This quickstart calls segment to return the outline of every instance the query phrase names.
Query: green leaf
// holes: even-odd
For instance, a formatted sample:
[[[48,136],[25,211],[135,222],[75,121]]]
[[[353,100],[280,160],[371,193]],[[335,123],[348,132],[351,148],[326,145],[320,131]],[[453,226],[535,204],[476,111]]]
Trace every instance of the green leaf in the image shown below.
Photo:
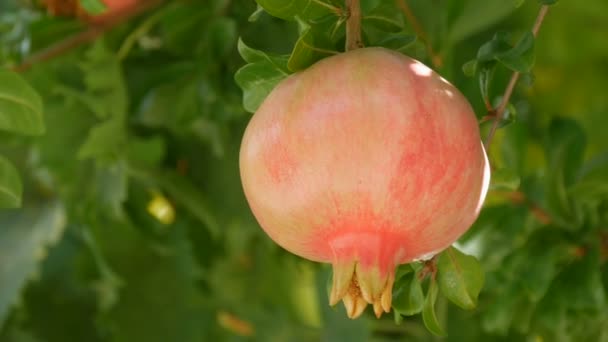
[[[244,109],[251,113],[255,112],[274,87],[287,76],[284,72],[278,70],[267,64],[259,64],[249,64],[239,69],[235,75],[236,83],[243,89],[243,105]]]
[[[393,298],[392,305],[394,309],[400,314],[409,316],[422,312],[424,301],[424,295],[420,281],[418,277],[418,273],[410,272],[398,281],[395,285],[396,292]]]
[[[21,206],[22,196],[22,186],[18,171],[15,168],[10,161],[0,155],[0,208],[17,208]]]
[[[328,14],[331,14],[332,12],[325,0],[256,0],[259,5],[271,15],[282,19],[293,20],[295,16],[299,16],[300,18],[305,20],[318,18]]]
[[[79,0],[80,6],[88,13],[94,15],[100,14],[104,13],[107,9],[107,6],[100,0]]]
[[[490,190],[500,190],[513,191],[518,189],[520,184],[520,178],[513,170],[506,168],[500,168],[492,171],[492,175],[490,185]]]
[[[212,307],[202,291],[198,287],[201,281],[202,271],[194,257],[194,249],[188,237],[187,227],[182,224],[176,226],[170,231],[162,249],[151,244],[134,227],[120,226],[115,230],[100,227],[96,228],[95,239],[108,263],[124,283],[119,294],[119,299],[112,308],[108,315],[100,316],[107,325],[113,328],[111,336],[113,341],[130,341],[143,340],[152,342],[171,341],[193,342],[205,340],[217,329],[215,316],[217,308]],[[116,239],[116,232],[120,232],[120,238]],[[147,268],[146,272],[140,271]]]
[[[322,48],[322,46],[329,46],[328,42],[319,44],[318,43],[322,35],[313,33],[312,29],[308,28],[303,31],[296,43],[288,61],[287,66],[290,71],[294,72],[305,69],[325,56],[328,56],[338,52],[329,50],[326,48]]]
[[[535,39],[533,33],[529,31],[524,34],[524,35],[513,48],[497,55],[496,59],[511,70],[523,73],[529,72],[532,68],[535,60],[534,47]]]
[[[546,151],[550,169],[554,171],[558,169],[563,170],[564,181],[566,185],[570,185],[574,183],[581,168],[584,156],[584,152],[587,144],[585,131],[578,122],[572,119],[556,117],[550,123],[546,145]]]
[[[23,134],[34,135],[42,134],[45,130],[43,116],[43,105],[42,100],[35,90],[24,80],[18,74],[5,70],[0,70],[0,130],[10,131]]]
[[[256,111],[259,106],[267,96],[281,80],[288,76],[287,66],[288,60],[286,57],[271,56],[261,51],[250,48],[244,44],[240,39],[237,46],[242,58],[251,63],[244,66],[237,71],[235,75],[235,81],[240,86],[243,91],[243,105],[246,110],[252,113]]]
[[[561,273],[559,278],[555,280],[555,285],[558,289],[558,293],[563,293],[567,294],[567,300],[564,301],[566,306],[570,309],[579,310],[592,310],[596,312],[600,312],[605,308],[607,297],[602,281],[600,248],[596,245],[586,249],[586,254],[578,261],[571,264],[565,269]]]
[[[477,67],[478,63],[476,59],[472,60],[471,60],[462,65],[462,70],[466,77],[473,77],[477,72]]]
[[[165,141],[160,135],[148,138],[139,138],[137,137],[130,139],[127,148],[128,160],[138,163],[155,166],[160,164],[166,155],[166,149],[167,149]]]
[[[126,164],[124,161],[119,161],[109,165],[98,166],[92,179],[90,191],[95,194],[96,204],[101,208],[106,209],[108,213],[114,217],[122,217],[122,206],[127,199],[128,178]]]
[[[445,296],[451,301],[463,309],[473,309],[477,304],[477,298],[484,284],[484,273],[478,260],[474,256],[466,255],[454,247],[450,247],[440,254],[437,264],[437,280],[442,293]]]
[[[478,76],[478,80],[482,97],[485,103],[492,103],[490,96],[490,88],[496,66],[496,62],[485,62],[477,64]]]
[[[592,180],[585,180],[581,182],[576,183],[572,186],[567,189],[568,194],[569,196],[580,200],[585,199],[591,199],[600,198],[604,197],[608,195],[608,182],[605,180],[598,180],[594,179]]]
[[[519,273],[521,283],[532,302],[537,302],[541,300],[547,292],[556,275],[558,274],[560,262],[568,255],[569,251],[566,247],[555,242],[547,239],[540,239],[528,245],[525,251],[520,252],[522,263]],[[552,231],[548,229],[543,232],[547,237]]]
[[[98,39],[92,47],[87,50],[85,61],[80,64],[80,68],[84,74],[84,82],[87,88],[85,96],[95,96],[96,106],[101,109],[94,113],[101,119],[105,119],[111,117],[119,117],[124,118],[128,111],[129,101],[121,65],[115,54],[106,47],[104,39]]]
[[[502,291],[497,295],[495,300],[489,304],[489,306],[484,309],[484,314],[481,319],[482,326],[485,331],[496,334],[505,335],[509,329],[516,313],[516,308],[518,303],[521,299],[521,291],[519,287],[508,285],[515,285],[512,283],[507,283],[508,288],[503,292]]]
[[[63,206],[56,201],[43,206],[15,211],[0,211],[0,260],[0,278],[2,282],[0,294],[0,327],[1,327],[11,306],[18,302],[20,290],[36,272],[41,261],[45,259],[47,246],[55,243],[60,239],[66,225],[66,218]]]
[[[126,143],[126,134],[124,124],[121,119],[115,118],[98,124],[91,129],[86,140],[80,148],[78,152],[78,158],[82,159],[93,158],[100,160],[111,160],[116,158],[124,152],[123,147]]]
[[[399,33],[389,33],[384,35],[384,38],[373,45],[384,47],[393,50],[403,52],[413,44],[416,42],[417,38],[415,35],[407,34],[404,31]]]
[[[490,62],[494,60],[501,63],[511,70],[524,73],[530,71],[534,63],[535,56],[534,51],[534,43],[535,39],[531,31],[527,31],[514,46],[510,46],[510,35],[505,32],[499,32],[494,36],[492,40],[481,46],[478,52],[477,57],[478,61],[483,62]]]
[[[462,9],[452,22],[448,30],[448,41],[454,44],[487,28],[505,18],[516,9],[510,1],[498,0],[467,0],[462,2]]]
[[[538,3],[542,5],[552,5],[557,3],[559,1],[557,0],[538,0]]]
[[[432,333],[437,336],[446,336],[446,333],[440,325],[436,316],[435,309],[435,304],[437,299],[437,295],[439,290],[436,279],[432,276],[430,283],[428,291],[424,302],[422,314],[423,321],[428,330]]]
[[[173,53],[178,53],[186,55],[194,55],[198,56],[209,51],[206,45],[207,29],[207,25],[213,18],[213,4],[198,2],[183,2],[174,2],[169,6],[164,6],[161,27],[163,44]],[[192,32],[197,32],[197,34],[192,34]]]
[[[567,186],[573,184],[580,169],[582,164],[586,141],[585,133],[575,120],[557,117],[553,119],[549,127],[548,135],[545,144],[545,148],[548,161],[548,172],[545,179],[547,204],[549,210],[562,226],[571,229],[577,229],[581,223],[581,218],[577,216],[573,209],[571,201],[567,193]]]
[[[207,28],[207,34],[209,38],[208,49],[212,50],[217,59],[224,58],[233,50],[238,37],[237,24],[233,19],[221,17],[210,22]]]
[[[372,26],[388,33],[396,33],[402,31],[404,27],[403,18],[400,11],[396,10],[395,4],[391,2],[384,2],[375,8],[362,16],[362,26],[367,27]]]
[[[256,10],[248,17],[248,21],[252,23],[258,21],[260,18],[264,13],[265,12],[263,8],[258,3]]]
[[[277,56],[266,53],[260,50],[257,50],[247,46],[241,38],[239,38],[237,44],[237,49],[240,55],[246,62],[251,63],[267,63],[272,65],[273,67],[286,73],[288,73],[287,63],[288,57],[284,56]]]

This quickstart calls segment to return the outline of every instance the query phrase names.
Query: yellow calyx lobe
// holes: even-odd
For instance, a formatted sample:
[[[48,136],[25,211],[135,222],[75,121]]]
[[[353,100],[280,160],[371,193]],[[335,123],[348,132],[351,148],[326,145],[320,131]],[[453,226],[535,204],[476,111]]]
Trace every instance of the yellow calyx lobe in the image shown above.
[[[368,304],[373,305],[375,315],[379,318],[383,312],[389,312],[391,308],[392,296],[392,288],[394,281],[394,274],[392,271],[382,277],[379,267],[364,267],[359,263],[354,261],[346,263],[334,263],[333,268],[333,280],[332,289],[330,295],[330,305],[336,305],[341,299],[345,306],[348,317],[354,319],[360,316],[364,311]]]

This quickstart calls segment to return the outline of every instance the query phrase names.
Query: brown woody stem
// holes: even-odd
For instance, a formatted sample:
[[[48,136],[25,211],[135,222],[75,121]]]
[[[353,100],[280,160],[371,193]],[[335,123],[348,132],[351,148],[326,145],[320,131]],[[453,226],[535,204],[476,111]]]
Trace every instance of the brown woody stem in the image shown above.
[[[516,71],[512,75],[506,88],[504,94],[500,103],[495,110],[490,110],[489,113],[494,117],[492,125],[485,142],[485,147],[487,151],[492,140],[497,129],[504,112],[509,102],[511,96],[514,90],[516,84],[520,76],[520,73]],[[536,37],[546,14],[549,8],[549,5],[542,5],[540,9],[535,22],[532,29],[532,32],[535,38]]]
[[[360,4],[359,0],[345,0],[347,12],[348,12],[348,18],[346,22],[346,41],[345,50],[348,51],[363,47],[361,32],[361,13]]]

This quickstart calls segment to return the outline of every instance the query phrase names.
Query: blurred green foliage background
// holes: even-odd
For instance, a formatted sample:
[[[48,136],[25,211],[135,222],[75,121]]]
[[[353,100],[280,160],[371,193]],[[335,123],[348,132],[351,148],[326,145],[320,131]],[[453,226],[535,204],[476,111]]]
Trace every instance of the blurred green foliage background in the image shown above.
[[[552,5],[533,45],[509,59],[521,64],[522,77],[488,153],[495,171],[492,188],[479,220],[456,246],[480,260],[486,279],[477,308],[465,311],[438,296],[436,314],[448,337],[437,337],[428,332],[419,315],[376,318],[370,313],[355,321],[348,320],[341,305],[328,307],[329,266],[314,264],[284,252],[263,233],[249,211],[240,186],[238,164],[240,138],[256,104],[278,80],[276,65],[250,62],[235,83],[235,72],[247,64],[238,53],[249,46],[285,63],[286,73],[298,70],[325,56],[320,49],[338,50],[344,43],[342,18],[322,9],[343,8],[343,0],[259,0],[265,11],[252,0],[205,0],[161,1],[137,15],[97,31],[80,19],[50,16],[37,2],[10,0],[0,2],[0,114],[3,119],[2,95],[20,94],[33,112],[43,107],[45,130],[31,122],[0,122],[0,182],[12,193],[22,193],[22,208],[0,210],[0,341],[408,341],[608,341],[608,95],[608,1],[561,1]],[[495,0],[411,0],[406,2],[422,30],[405,13],[397,0],[362,0],[365,44],[389,46],[430,64],[464,93],[477,111],[483,133],[489,130],[482,93],[493,105],[499,102],[513,69],[506,59],[482,59],[481,47],[502,31],[500,48],[513,48],[532,26],[541,4],[555,1]],[[51,59],[46,49],[68,43]],[[494,70],[488,83],[484,79],[488,60]],[[86,38],[76,43],[69,41],[74,36]],[[30,92],[20,76],[37,91]]]

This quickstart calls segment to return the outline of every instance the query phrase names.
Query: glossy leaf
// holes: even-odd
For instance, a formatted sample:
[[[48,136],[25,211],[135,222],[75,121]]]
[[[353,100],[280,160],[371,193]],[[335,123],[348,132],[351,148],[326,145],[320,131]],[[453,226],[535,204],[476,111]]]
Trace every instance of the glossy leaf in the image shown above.
[[[324,0],[320,0],[316,1],[312,0],[256,0],[259,5],[271,15],[283,19],[293,19],[296,15],[303,19],[315,19],[327,14],[331,13],[330,5]]]
[[[36,91],[24,80],[18,75],[12,72],[5,70],[0,70],[0,130],[10,131],[12,132],[31,135],[38,135],[44,133],[43,105],[42,100]]]
[[[437,297],[439,290],[436,279],[432,278],[425,298],[423,306],[422,315],[423,321],[428,330],[432,333],[437,336],[445,336],[446,334],[442,327],[440,325],[436,316],[435,309],[435,305]]]
[[[376,45],[387,48],[393,50],[403,52],[413,44],[416,42],[417,38],[415,35],[406,34],[402,32],[400,33],[395,33],[385,34],[383,39],[377,42]]]
[[[442,294],[455,304],[464,309],[473,309],[477,304],[477,299],[484,283],[484,273],[478,260],[473,256],[464,254],[454,247],[450,247],[440,254],[437,263],[437,281]]]
[[[362,26],[367,27],[371,26],[386,32],[389,33],[396,33],[402,31],[404,27],[403,21],[403,17],[400,11],[397,10],[394,3],[388,2],[382,2],[381,4],[372,10],[366,13],[362,17]]]
[[[245,109],[250,112],[255,112],[264,99],[281,80],[288,76],[287,67],[288,60],[284,57],[272,56],[258,50],[253,49],[245,45],[242,40],[239,40],[238,49],[243,59],[250,63],[240,68],[234,76],[237,83],[243,91],[243,105]]]
[[[492,104],[490,92],[490,88],[496,66],[495,62],[485,62],[477,65],[478,75],[478,80],[481,93],[483,101],[488,104]]]
[[[421,284],[417,273],[411,272],[398,281],[395,286],[396,291],[394,295],[392,304],[395,311],[402,315],[409,316],[414,315],[422,311],[425,299]]]
[[[534,52],[534,44],[535,38],[531,32],[526,32],[513,47],[510,44],[510,35],[504,32],[499,32],[494,36],[492,40],[481,46],[478,52],[477,59],[481,62],[489,62],[494,60],[499,62],[511,70],[519,72],[529,72],[533,66],[535,57]]]
[[[292,73],[306,68],[325,56],[327,56],[338,52],[330,50],[329,42],[320,42],[324,40],[322,34],[315,34],[313,30],[307,27],[302,33],[296,43],[287,63],[287,67]]]
[[[22,186],[20,177],[18,172],[11,162],[4,157],[0,155],[0,208],[16,208],[21,206],[22,196]]]
[[[526,32],[524,35],[513,48],[497,55],[496,59],[511,70],[524,73],[530,71],[534,63],[535,58],[534,51],[534,45],[535,39],[532,32]]]

